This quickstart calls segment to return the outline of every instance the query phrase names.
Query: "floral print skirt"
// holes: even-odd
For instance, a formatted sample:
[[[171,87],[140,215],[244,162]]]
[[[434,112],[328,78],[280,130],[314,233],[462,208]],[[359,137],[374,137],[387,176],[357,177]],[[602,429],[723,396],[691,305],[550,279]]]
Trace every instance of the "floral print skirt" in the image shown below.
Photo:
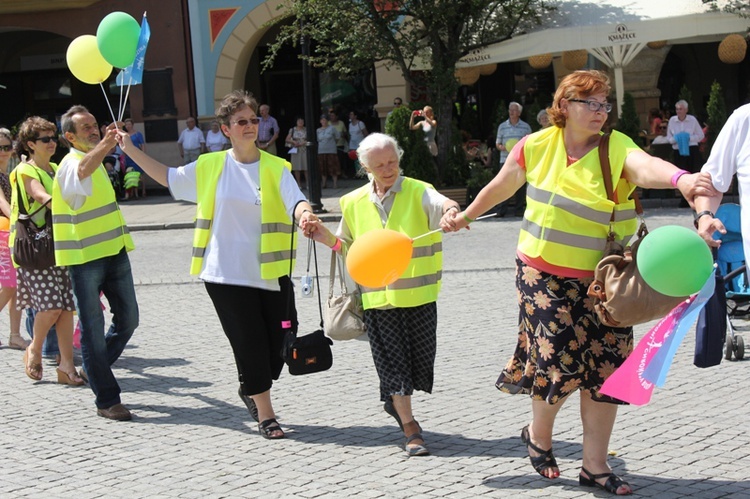
[[[589,391],[593,400],[621,404],[625,403],[599,392],[602,384],[625,360],[633,350],[633,328],[612,328],[601,324],[593,309],[592,300],[586,293],[591,280],[557,276],[540,271],[517,259],[516,284],[520,309],[518,341],[514,354],[502,372],[496,383],[498,389],[507,393],[529,393],[534,400],[545,400],[551,404],[559,403],[566,396],[579,389]]]

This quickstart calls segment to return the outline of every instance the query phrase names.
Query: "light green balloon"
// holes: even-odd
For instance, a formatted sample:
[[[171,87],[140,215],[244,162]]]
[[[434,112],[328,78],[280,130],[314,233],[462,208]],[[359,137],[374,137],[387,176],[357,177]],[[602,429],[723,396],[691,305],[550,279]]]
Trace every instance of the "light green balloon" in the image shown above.
[[[113,66],[119,68],[125,68],[134,62],[140,33],[140,26],[136,20],[128,14],[123,12],[112,12],[102,19],[98,27],[96,36],[98,48],[105,60]]]
[[[639,245],[636,260],[638,269],[645,282],[655,290],[665,295],[676,297],[686,297],[699,291],[704,285],[711,273],[713,266],[713,260],[710,249],[700,236],[692,230],[679,226],[670,225],[658,228],[650,232]]]

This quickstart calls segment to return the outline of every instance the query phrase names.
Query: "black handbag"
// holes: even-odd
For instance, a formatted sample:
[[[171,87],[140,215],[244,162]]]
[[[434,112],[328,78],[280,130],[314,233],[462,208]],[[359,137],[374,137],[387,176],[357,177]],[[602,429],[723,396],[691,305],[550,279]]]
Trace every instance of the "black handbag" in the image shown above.
[[[37,226],[32,219],[33,216],[48,205],[49,200],[31,214],[21,213],[26,211],[23,202],[19,202],[19,214],[15,224],[15,236],[12,253],[16,264],[25,269],[40,270],[55,266],[53,231],[51,209],[47,209],[44,217],[45,225],[41,227]]]
[[[331,368],[333,363],[333,357],[331,347],[333,341],[324,335],[321,298],[318,274],[317,255],[314,242],[310,239],[308,244],[312,246],[315,257],[316,283],[319,311],[321,320],[319,329],[308,335],[298,337],[289,320],[284,322],[287,327],[284,332],[285,336],[281,355],[291,375],[302,375],[325,371]],[[288,316],[291,317],[291,307],[294,290],[290,285],[287,310]],[[295,227],[292,223],[292,248],[295,232]],[[291,280],[292,269],[290,257],[290,268],[289,275]],[[308,272],[310,262],[308,251]]]

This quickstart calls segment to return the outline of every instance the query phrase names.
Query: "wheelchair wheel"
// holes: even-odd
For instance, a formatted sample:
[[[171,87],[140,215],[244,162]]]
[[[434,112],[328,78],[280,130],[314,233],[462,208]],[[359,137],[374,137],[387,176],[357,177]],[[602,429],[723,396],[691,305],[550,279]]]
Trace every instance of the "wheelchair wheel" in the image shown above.
[[[744,357],[745,348],[744,347],[744,339],[740,336],[735,336],[734,341],[734,353],[736,360],[742,360]]]
[[[731,361],[734,349],[734,346],[733,337],[728,334],[727,334],[725,338],[725,359]]]

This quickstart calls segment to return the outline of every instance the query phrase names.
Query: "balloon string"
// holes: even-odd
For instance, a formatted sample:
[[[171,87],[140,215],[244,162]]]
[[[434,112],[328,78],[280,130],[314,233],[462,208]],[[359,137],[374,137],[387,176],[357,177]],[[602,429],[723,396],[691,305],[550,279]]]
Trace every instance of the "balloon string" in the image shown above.
[[[415,237],[411,239],[413,241],[433,234],[441,231],[444,230],[440,228]],[[479,217],[474,220],[476,221],[481,220],[487,218],[495,216],[495,215],[496,214],[492,213],[491,214],[487,214]]]
[[[121,121],[122,120],[123,100],[123,90],[122,85],[119,85],[119,104],[117,117],[117,121]],[[121,76],[123,72],[123,70],[122,69],[120,72]]]
[[[104,95],[106,101],[112,118],[114,123],[116,123],[116,119],[108,97],[102,82],[99,82],[100,86]]]
[[[120,117],[121,122],[124,116],[125,110],[129,96],[129,91],[131,86],[132,80],[132,75],[129,76],[127,91],[126,89],[126,91],[125,98],[123,104],[122,113]]]

